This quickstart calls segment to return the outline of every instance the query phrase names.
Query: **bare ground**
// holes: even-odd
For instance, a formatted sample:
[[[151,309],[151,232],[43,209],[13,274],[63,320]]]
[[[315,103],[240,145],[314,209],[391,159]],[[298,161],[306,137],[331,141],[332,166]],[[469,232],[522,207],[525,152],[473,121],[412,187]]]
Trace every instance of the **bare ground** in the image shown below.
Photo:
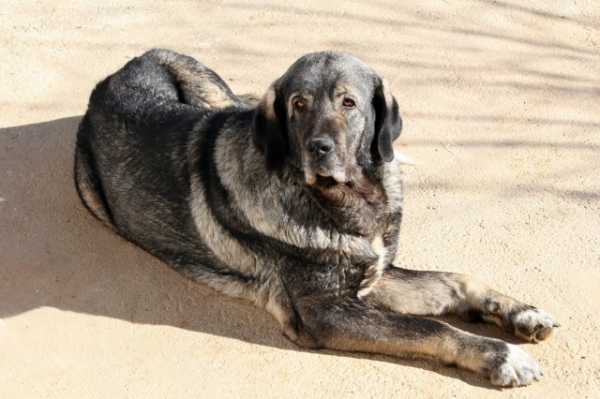
[[[0,397],[13,398],[172,398],[178,397],[273,398],[371,397],[376,398],[495,397],[593,398],[600,397],[600,327],[598,316],[600,268],[600,7],[596,1],[390,1],[147,1],[64,1],[4,0],[0,12]],[[151,47],[166,47],[194,56],[218,72],[237,93],[261,93],[299,56],[315,50],[338,49],[358,55],[389,79],[402,108],[405,128],[395,147],[422,162],[405,168],[405,216],[397,264],[417,269],[447,270],[471,274],[504,292],[554,313],[563,326],[549,342],[521,346],[538,360],[546,375],[531,387],[500,390],[471,373],[426,361],[400,360],[382,356],[300,350],[282,337],[272,317],[248,304],[222,296],[175,273],[159,261],[101,227],[81,206],[73,188],[71,167],[75,132],[94,84]],[[488,326],[459,324],[461,328],[515,342],[513,338]]]

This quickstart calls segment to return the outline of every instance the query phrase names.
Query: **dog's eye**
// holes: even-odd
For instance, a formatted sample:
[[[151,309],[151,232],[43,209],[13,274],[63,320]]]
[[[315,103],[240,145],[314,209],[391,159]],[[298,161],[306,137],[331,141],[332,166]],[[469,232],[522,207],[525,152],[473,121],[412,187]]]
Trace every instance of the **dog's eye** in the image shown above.
[[[305,105],[304,101],[300,100],[295,100],[293,104],[296,109],[299,110],[304,108],[305,106]]]
[[[351,99],[347,98],[344,98],[343,102],[343,106],[345,107],[349,107],[350,108],[355,106],[355,102]]]

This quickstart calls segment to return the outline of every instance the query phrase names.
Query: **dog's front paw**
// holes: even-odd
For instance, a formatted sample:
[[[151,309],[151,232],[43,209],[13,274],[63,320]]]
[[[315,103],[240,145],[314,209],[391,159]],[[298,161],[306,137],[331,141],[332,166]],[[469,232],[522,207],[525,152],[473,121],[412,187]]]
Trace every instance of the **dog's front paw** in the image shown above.
[[[556,319],[550,314],[542,310],[533,307],[514,313],[510,316],[510,322],[514,328],[514,334],[523,339],[530,342],[538,342],[547,339],[552,335],[554,328],[561,326]]]
[[[543,374],[537,362],[527,353],[515,345],[507,344],[508,348],[508,352],[501,361],[497,361],[495,366],[491,368],[490,378],[493,385],[506,387],[515,386],[523,386],[528,385],[534,380],[538,381]]]

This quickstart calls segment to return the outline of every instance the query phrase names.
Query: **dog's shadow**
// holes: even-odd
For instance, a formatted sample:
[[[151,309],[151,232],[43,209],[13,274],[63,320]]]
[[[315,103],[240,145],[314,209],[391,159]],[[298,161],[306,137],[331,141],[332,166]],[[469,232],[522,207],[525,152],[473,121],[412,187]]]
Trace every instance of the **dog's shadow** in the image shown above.
[[[75,136],[80,117],[71,117],[43,123],[0,129],[0,271],[0,305],[0,318],[6,318],[40,307],[49,307],[86,314],[122,319],[134,323],[173,326],[286,350],[302,350],[285,338],[272,317],[249,303],[227,297],[203,285],[189,281],[163,263],[104,227],[88,213],[79,200],[74,187],[72,171]],[[486,380],[466,371],[447,367],[433,361],[401,359],[378,355],[327,351],[330,355],[362,358],[372,361],[382,361],[429,370],[462,380],[471,385],[493,388]],[[511,341],[510,337],[489,326],[466,324],[451,320],[454,325],[472,332]]]

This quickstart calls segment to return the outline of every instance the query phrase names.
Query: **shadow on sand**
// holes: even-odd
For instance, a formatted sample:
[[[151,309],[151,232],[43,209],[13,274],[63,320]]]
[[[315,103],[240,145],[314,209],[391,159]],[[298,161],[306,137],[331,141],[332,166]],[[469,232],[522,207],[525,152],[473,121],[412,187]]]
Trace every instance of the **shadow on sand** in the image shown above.
[[[188,280],[152,256],[106,229],[90,215],[80,202],[73,185],[72,168],[75,134],[80,117],[71,117],[48,122],[0,130],[0,160],[2,167],[0,182],[0,286],[0,317],[7,318],[41,307],[51,307],[67,311],[119,319],[138,324],[165,325],[287,350],[302,350],[282,336],[275,321],[265,312],[246,302],[226,297],[203,285]],[[472,385],[492,388],[487,381],[471,373],[423,360],[406,360],[377,355],[326,351],[333,356],[356,357],[422,368],[465,381]],[[514,343],[519,342],[490,326],[466,324],[452,319],[446,321],[474,333],[501,338]]]

